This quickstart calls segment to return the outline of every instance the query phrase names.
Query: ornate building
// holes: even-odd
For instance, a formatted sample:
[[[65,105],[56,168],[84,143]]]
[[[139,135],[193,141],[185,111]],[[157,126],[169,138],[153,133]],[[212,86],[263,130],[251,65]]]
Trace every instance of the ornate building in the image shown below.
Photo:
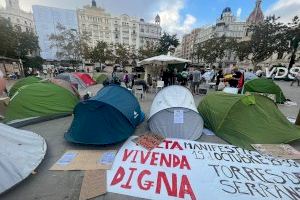
[[[262,0],[256,0],[256,5],[254,9],[250,15],[247,20],[247,24],[257,24],[263,22],[264,18],[264,15],[262,10],[261,7]]]
[[[161,33],[160,21],[160,17],[156,15],[155,23],[146,23],[143,19],[139,20],[133,17],[124,14],[120,16],[114,16],[109,13],[104,9],[100,7],[97,7],[95,0],[93,0],[92,5],[88,5],[81,9],[77,9],[77,15],[79,30],[81,33],[85,32],[89,33],[91,37],[91,41],[90,45],[95,46],[98,41],[104,41],[110,44],[122,44],[130,46],[136,48],[143,47],[146,42],[149,41],[155,42],[159,40]]]
[[[12,24],[14,26],[20,29],[20,31],[30,31],[35,32],[35,27],[33,18],[33,14],[29,12],[26,12],[20,9],[19,4],[19,0],[6,0],[6,6],[4,9],[0,9],[0,16],[5,18],[9,20]]]

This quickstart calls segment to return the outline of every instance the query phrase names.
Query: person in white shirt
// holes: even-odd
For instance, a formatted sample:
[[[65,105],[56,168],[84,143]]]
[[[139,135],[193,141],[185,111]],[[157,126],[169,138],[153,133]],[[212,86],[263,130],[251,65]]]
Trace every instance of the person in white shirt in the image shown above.
[[[291,84],[292,87],[293,85],[297,80],[298,86],[300,86],[300,70],[296,75]]]

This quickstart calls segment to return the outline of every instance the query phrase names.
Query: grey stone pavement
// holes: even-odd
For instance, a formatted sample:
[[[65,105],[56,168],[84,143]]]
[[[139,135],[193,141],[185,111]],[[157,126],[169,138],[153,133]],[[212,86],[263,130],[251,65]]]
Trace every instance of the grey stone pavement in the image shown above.
[[[36,174],[30,176],[22,182],[7,192],[0,196],[0,200],[75,200],[79,198],[80,190],[83,177],[83,172],[79,171],[50,171],[48,170],[62,155],[66,150],[75,149],[96,149],[100,150],[109,149],[115,149],[120,148],[121,144],[113,146],[101,147],[81,146],[68,143],[64,140],[63,135],[69,127],[73,117],[67,117],[59,119],[45,122],[25,127],[23,129],[32,131],[39,134],[45,138],[48,146],[47,153],[44,160],[36,170]],[[294,106],[279,105],[279,109],[287,116],[296,118],[300,108],[300,87],[294,86],[295,87],[290,87],[288,82],[281,81],[276,83],[283,89],[285,96],[298,104]],[[96,198],[97,200],[128,199],[138,199],[138,198],[110,193]],[[147,99],[140,102],[144,112],[148,114],[154,95],[155,94],[148,94]],[[226,143],[216,136],[207,136],[203,135],[198,141],[217,143]],[[148,130],[146,121],[136,129],[135,135],[141,134]],[[195,100],[197,106],[203,97],[201,96],[196,96]],[[300,141],[293,144],[293,146],[300,150]]]

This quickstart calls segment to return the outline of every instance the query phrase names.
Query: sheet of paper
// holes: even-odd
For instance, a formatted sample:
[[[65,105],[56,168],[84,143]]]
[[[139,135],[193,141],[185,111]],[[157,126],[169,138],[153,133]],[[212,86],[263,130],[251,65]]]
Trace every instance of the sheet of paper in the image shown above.
[[[184,122],[184,114],[183,110],[174,110],[174,124],[183,124]]]
[[[101,156],[100,161],[100,163],[104,165],[112,165],[116,155],[116,152],[106,152]]]
[[[112,152],[116,154],[118,152],[115,150],[70,150],[65,153],[50,169],[51,170],[65,171],[80,170],[95,170],[102,169],[107,170],[111,168],[113,162],[109,163],[110,159],[112,158],[108,159],[107,155],[105,159],[105,164],[100,162],[104,154],[109,152],[110,153]]]
[[[68,152],[64,154],[57,162],[57,164],[63,166],[68,165],[74,160],[77,155],[77,153],[73,152]]]

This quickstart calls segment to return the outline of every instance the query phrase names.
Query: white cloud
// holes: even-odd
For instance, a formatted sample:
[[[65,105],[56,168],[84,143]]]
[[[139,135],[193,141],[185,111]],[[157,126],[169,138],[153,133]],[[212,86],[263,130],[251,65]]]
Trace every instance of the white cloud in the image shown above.
[[[180,12],[184,9],[185,5],[184,4],[184,0],[161,0],[161,2],[159,6],[159,14],[161,18],[161,25],[164,30],[172,34],[176,34],[180,36],[189,32],[192,30],[197,20],[193,15],[187,14],[185,16],[181,16]]]
[[[242,8],[238,8],[237,13],[237,18],[240,18],[242,12]]]
[[[265,14],[267,16],[275,14],[275,15],[280,17],[280,21],[285,22],[291,22],[292,18],[297,15],[299,16],[300,14],[300,0],[277,0],[277,2],[270,6],[267,10]]]

